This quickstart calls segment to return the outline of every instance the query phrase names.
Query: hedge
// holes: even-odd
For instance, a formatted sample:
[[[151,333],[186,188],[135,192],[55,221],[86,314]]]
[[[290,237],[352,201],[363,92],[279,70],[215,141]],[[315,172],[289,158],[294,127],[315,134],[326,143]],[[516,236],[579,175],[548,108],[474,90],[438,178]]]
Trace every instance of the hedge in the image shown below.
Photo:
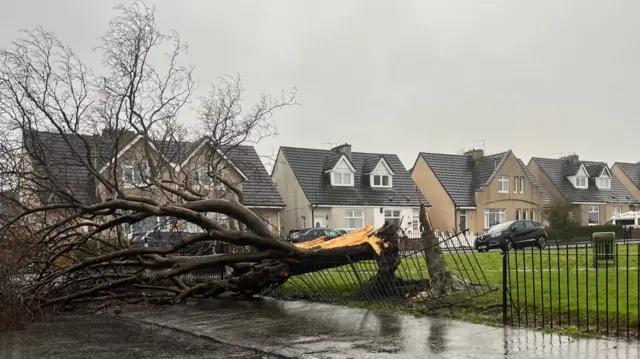
[[[584,226],[574,227],[567,230],[563,230],[550,228],[546,229],[548,235],[548,239],[551,243],[555,241],[564,242],[590,241],[594,232],[615,232],[616,236],[616,239],[623,239],[625,235],[625,231],[622,226],[608,225],[598,225],[596,226]]]

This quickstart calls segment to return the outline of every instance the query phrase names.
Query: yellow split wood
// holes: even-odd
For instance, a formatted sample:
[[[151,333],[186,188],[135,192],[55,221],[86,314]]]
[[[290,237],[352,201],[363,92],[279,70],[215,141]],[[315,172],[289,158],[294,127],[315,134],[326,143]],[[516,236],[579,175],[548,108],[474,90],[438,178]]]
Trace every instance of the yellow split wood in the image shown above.
[[[296,244],[297,247],[306,249],[321,248],[326,249],[343,247],[356,246],[364,243],[368,243],[378,255],[380,254],[383,246],[383,241],[379,238],[375,236],[369,236],[373,230],[373,225],[368,225],[351,233],[326,241],[324,236],[309,241]]]

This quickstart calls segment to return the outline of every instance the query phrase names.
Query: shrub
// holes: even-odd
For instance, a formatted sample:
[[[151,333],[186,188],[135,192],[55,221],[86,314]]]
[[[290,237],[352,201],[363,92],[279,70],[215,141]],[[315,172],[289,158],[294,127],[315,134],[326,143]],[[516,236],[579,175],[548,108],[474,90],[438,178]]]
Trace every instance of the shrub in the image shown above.
[[[563,242],[590,241],[594,232],[614,232],[616,235],[616,239],[624,238],[624,229],[622,226],[604,225],[599,225],[595,226],[578,226],[567,229],[561,229],[547,228],[548,240],[552,242],[554,241]]]

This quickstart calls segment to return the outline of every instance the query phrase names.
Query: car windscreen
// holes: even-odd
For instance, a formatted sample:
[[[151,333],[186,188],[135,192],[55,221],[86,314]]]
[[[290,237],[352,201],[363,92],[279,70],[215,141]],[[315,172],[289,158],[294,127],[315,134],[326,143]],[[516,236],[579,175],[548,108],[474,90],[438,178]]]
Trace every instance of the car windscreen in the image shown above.
[[[506,230],[515,222],[513,221],[508,221],[510,222],[506,222],[498,224],[494,226],[488,230],[488,233],[492,233],[501,232]]]

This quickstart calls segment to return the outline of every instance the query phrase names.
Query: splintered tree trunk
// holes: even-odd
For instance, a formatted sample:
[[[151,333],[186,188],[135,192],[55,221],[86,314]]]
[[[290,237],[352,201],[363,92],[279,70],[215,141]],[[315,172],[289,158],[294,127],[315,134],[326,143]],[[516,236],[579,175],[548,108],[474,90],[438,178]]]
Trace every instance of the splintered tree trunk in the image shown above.
[[[423,231],[421,236],[424,253],[429,275],[432,282],[432,287],[431,289],[434,294],[446,294],[463,289],[464,282],[449,268],[445,260],[444,254],[438,239],[431,229]]]

